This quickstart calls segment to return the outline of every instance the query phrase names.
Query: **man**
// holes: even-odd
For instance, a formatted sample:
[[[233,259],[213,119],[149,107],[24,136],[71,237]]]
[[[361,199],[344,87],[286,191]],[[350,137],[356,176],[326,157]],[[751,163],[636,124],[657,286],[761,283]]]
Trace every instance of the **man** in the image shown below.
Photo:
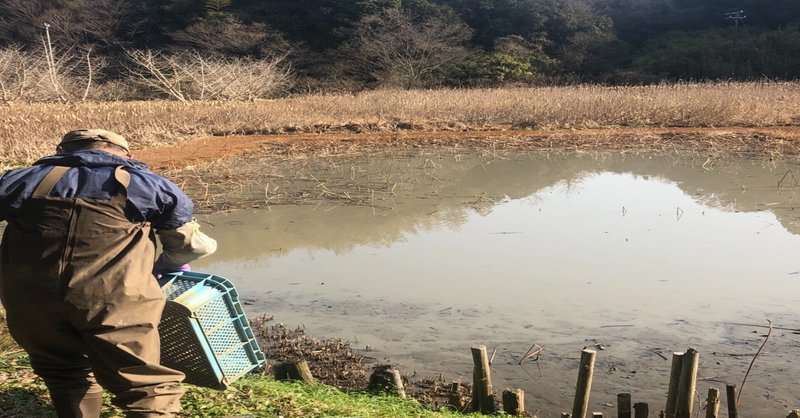
[[[153,275],[188,268],[187,262],[215,252],[216,242],[200,232],[198,224],[192,219],[193,204],[174,183],[149,171],[145,165],[132,159],[127,142],[122,136],[103,129],[70,131],[61,139],[56,155],[43,158],[30,167],[8,171],[0,177],[0,219],[9,221],[0,246],[0,300],[6,310],[9,329],[13,338],[29,353],[33,370],[45,381],[59,417],[99,417],[103,387],[114,394],[114,403],[130,417],[169,417],[180,408],[182,373],[159,365],[160,347],[157,327],[166,301]],[[158,233],[164,251],[155,263],[155,239],[151,227]]]

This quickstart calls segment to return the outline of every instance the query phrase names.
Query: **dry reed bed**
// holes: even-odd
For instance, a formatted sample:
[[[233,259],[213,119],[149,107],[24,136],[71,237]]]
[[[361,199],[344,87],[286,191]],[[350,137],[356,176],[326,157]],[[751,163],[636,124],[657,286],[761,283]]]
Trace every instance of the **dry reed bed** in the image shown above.
[[[454,90],[372,91],[355,94],[316,94],[259,102],[198,102],[186,104],[170,101],[57,104],[16,104],[0,109],[0,164],[5,165],[29,162],[52,150],[54,140],[66,131],[82,127],[102,127],[120,132],[132,140],[135,148],[174,144],[199,136],[260,133],[315,132],[351,130],[356,132],[425,129],[487,130],[512,127],[537,129],[627,127],[762,127],[800,124],[800,83],[707,83],[633,87],[584,86]]]

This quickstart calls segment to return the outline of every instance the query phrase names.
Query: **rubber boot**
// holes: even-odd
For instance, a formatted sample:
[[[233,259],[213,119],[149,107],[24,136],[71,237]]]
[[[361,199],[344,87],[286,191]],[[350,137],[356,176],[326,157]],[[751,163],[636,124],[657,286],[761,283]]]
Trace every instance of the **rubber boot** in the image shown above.
[[[55,408],[58,418],[99,418],[103,402],[103,391],[98,392],[50,392],[51,399]]]

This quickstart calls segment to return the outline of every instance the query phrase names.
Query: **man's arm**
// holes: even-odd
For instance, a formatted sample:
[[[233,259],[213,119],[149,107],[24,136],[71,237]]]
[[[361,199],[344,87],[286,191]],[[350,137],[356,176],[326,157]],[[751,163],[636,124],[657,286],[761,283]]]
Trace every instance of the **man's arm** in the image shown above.
[[[177,267],[213,253],[216,251],[217,245],[216,241],[200,231],[200,223],[193,219],[176,229],[163,229],[157,230],[157,234],[160,240],[163,252],[160,258],[164,258],[163,262],[169,265],[167,267]]]
[[[155,196],[159,210],[151,219],[162,248],[162,253],[154,265],[154,273],[175,271],[188,269],[187,263],[215,252],[217,247],[216,241],[200,231],[200,224],[192,217],[194,205],[185,193],[176,185],[163,177],[150,175],[150,179],[157,192]]]

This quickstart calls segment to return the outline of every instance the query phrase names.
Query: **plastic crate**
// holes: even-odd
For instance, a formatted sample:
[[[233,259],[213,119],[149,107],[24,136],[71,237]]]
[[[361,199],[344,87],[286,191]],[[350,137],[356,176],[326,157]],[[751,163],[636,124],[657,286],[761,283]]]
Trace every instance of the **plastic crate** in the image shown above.
[[[219,276],[196,272],[178,272],[164,275],[159,281],[167,301],[159,328],[161,343],[161,364],[186,373],[185,383],[222,390],[243,375],[263,365],[266,360],[256,341],[238,299],[238,295],[231,281]]]

